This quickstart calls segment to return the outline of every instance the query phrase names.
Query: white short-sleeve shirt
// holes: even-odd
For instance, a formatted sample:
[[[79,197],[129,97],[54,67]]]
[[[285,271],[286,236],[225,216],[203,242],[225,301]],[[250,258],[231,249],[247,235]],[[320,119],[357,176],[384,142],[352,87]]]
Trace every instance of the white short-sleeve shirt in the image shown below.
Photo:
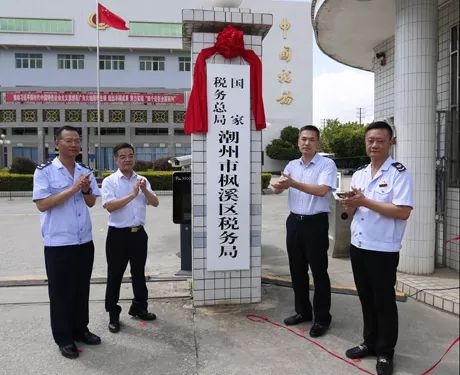
[[[132,227],[134,226],[145,225],[146,219],[146,207],[148,203],[147,199],[143,193],[139,190],[138,196],[123,207],[110,213],[109,218],[108,225],[118,228]],[[104,179],[102,183],[102,201],[103,207],[107,203],[113,200],[122,198],[130,194],[137,179],[142,179],[146,180],[146,187],[155,195],[148,180],[144,177],[138,175],[134,172],[129,180],[119,169],[117,171]]]
[[[311,195],[291,187],[288,191],[288,207],[291,212],[302,215],[312,215],[325,212],[330,212],[330,198],[333,190],[335,192],[337,181],[337,167],[332,159],[316,154],[308,164],[304,164],[302,158],[290,161],[283,171],[296,181],[305,184],[327,185],[331,188],[328,193],[323,197]]]
[[[40,218],[41,226],[41,233],[45,246],[61,246],[74,245],[86,243],[92,240],[92,226],[88,208],[80,190],[63,203],[42,213]],[[96,180],[90,169],[86,166],[80,163],[75,163],[74,177],[68,171],[57,157],[53,161],[41,165],[35,170],[33,181],[33,201],[40,200],[59,193],[73,185],[82,174],[90,174],[90,185],[92,190],[92,194],[97,197],[100,195]]]
[[[374,177],[371,176],[371,164],[355,172],[352,177],[351,186],[355,188],[360,188],[367,198],[381,202],[393,203],[398,206],[408,206],[414,208],[413,197],[412,178],[410,174],[401,164],[397,163],[389,156]],[[400,250],[402,240],[405,230],[407,221],[388,217],[364,207],[358,207],[354,215],[351,227],[351,243],[356,247],[371,250],[389,252],[396,252]]]

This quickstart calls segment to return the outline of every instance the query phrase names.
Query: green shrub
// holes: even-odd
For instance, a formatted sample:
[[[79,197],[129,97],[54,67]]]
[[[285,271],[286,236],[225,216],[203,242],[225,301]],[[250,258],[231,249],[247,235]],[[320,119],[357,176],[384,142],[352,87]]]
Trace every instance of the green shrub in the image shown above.
[[[32,160],[27,158],[21,157],[15,157],[12,162],[12,164],[10,170],[11,173],[24,174],[33,174],[37,166],[37,164]]]
[[[0,191],[32,191],[33,187],[33,175],[29,174],[22,174],[4,173],[0,173]]]
[[[262,189],[267,189],[269,185],[271,178],[271,174],[269,173],[261,173],[261,179]]]
[[[299,129],[295,127],[291,126],[287,126],[281,130],[280,138],[276,139],[273,139],[271,143],[267,145],[265,150],[267,155],[271,158],[277,160],[284,160],[288,161],[299,158],[301,154],[298,147],[298,141]]]
[[[156,171],[172,171],[173,169],[171,165],[168,161],[171,158],[169,157],[164,157],[153,161],[153,164],[152,169]]]
[[[24,174],[12,174],[0,170],[0,191],[33,191],[33,174],[26,175]],[[140,175],[145,176],[152,186],[153,190],[157,191],[172,190],[172,179],[173,171],[143,171],[138,173]],[[271,173],[261,173],[261,181],[262,189],[268,188],[271,177]],[[111,172],[104,172],[103,175],[104,178],[111,174]]]
[[[146,171],[153,168],[152,167],[153,163],[150,161],[138,160],[137,159],[133,168],[136,171]]]

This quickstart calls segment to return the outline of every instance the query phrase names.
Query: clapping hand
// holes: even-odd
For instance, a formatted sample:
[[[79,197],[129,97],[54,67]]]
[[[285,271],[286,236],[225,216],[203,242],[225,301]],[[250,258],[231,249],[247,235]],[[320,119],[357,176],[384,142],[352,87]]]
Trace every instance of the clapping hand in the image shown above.
[[[134,184],[133,186],[132,195],[135,197],[133,198],[137,197],[138,193],[139,193],[140,185],[140,181],[141,180],[137,179]]]
[[[146,180],[145,178],[140,178],[138,179],[139,185],[139,186],[142,192],[145,193],[146,189],[147,189],[147,185]]]
[[[273,187],[278,190],[284,190],[290,187],[292,180],[292,178],[287,174],[283,172],[281,176],[276,183],[272,184]]]
[[[75,192],[82,191],[88,191],[90,188],[90,174],[84,175],[86,174],[81,174],[74,183],[73,188]]]
[[[362,190],[358,188],[351,187],[351,191],[347,192],[345,197],[341,199],[340,200],[340,204],[341,203],[345,210],[355,209],[360,206],[361,206],[365,197]]]

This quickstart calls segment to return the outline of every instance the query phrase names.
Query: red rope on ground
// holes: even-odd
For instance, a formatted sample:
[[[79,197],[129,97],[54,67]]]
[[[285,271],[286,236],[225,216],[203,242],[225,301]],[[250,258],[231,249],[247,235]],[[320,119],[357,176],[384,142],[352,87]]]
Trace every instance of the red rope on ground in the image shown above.
[[[452,348],[455,344],[459,342],[460,338],[460,336],[458,336],[450,345],[438,361],[435,363],[428,369],[421,373],[421,375],[425,375],[431,372],[442,360],[445,356]]]
[[[366,369],[359,366],[355,363],[326,348],[326,347],[317,341],[313,340],[286,326],[277,322],[273,321],[266,317],[253,314],[249,314],[245,316],[250,321],[258,323],[264,323],[266,322],[277,327],[284,329],[308,341],[337,359],[338,359],[354,367],[360,371],[371,375],[375,374]],[[449,346],[440,359],[429,368],[421,373],[421,375],[425,375],[429,374],[432,370],[436,368],[437,366],[452,348],[456,344],[460,341],[460,336],[458,336]]]
[[[352,361],[347,359],[332,351],[328,349],[323,345],[317,341],[311,339],[288,327],[279,323],[272,321],[266,317],[252,314],[249,314],[245,317],[249,320],[255,322],[267,322],[273,325],[286,330],[308,341],[326,352],[332,356],[352,366],[365,373],[371,375],[375,374],[357,365]]]

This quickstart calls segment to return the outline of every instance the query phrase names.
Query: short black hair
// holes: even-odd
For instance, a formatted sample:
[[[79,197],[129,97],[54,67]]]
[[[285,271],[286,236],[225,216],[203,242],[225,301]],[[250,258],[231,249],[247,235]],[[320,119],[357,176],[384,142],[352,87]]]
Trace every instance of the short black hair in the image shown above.
[[[305,125],[299,129],[299,136],[304,131],[312,131],[316,132],[318,140],[320,139],[320,132],[318,128],[316,126],[312,125]]]
[[[117,154],[120,149],[129,148],[134,152],[134,147],[130,144],[125,142],[117,145],[113,148],[113,155],[116,156],[117,156]]]
[[[79,135],[78,129],[72,126],[66,125],[57,129],[57,130],[55,134],[55,140],[58,140],[60,137],[63,131],[67,130],[68,131],[73,131],[78,133]]]
[[[375,129],[386,129],[389,134],[391,140],[392,138],[393,140],[393,130],[392,128],[387,122],[383,121],[376,121],[371,123],[366,127],[365,132],[366,135],[368,131]]]

